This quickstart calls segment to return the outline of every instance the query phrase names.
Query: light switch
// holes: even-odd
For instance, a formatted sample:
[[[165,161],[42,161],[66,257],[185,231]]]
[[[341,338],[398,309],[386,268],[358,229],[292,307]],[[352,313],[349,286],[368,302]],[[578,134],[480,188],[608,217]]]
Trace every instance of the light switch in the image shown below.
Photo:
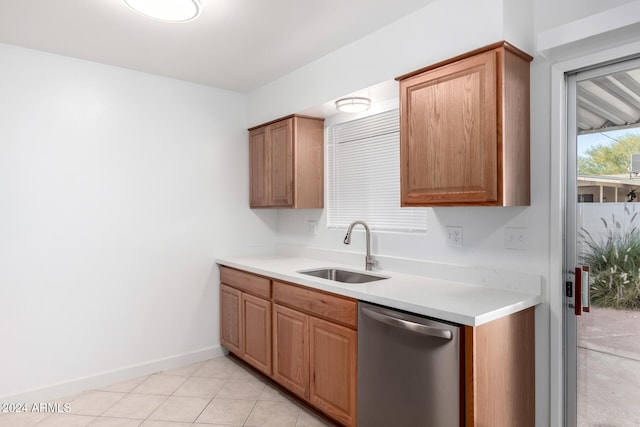
[[[504,241],[505,249],[516,250],[528,250],[528,229],[523,227],[522,228],[510,227],[506,227],[505,230]]]

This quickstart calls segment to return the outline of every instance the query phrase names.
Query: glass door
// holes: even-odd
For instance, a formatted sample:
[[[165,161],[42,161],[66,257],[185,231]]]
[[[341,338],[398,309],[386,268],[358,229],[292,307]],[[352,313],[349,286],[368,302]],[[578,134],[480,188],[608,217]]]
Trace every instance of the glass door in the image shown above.
[[[635,59],[567,75],[568,146],[566,175],[567,185],[565,208],[565,306],[564,315],[565,369],[565,417],[567,426],[640,426],[640,202],[640,81],[640,60]]]

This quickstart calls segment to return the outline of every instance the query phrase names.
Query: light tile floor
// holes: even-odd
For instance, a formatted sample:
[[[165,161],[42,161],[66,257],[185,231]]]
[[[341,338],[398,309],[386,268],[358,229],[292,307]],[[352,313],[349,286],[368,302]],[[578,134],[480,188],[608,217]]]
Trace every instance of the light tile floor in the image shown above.
[[[258,427],[325,427],[333,425],[319,418],[283,394],[239,363],[227,356],[206,361],[85,392],[68,398],[56,399],[61,411],[65,402],[69,407],[69,412],[63,413],[30,412],[0,414],[0,427],[81,427],[85,426],[118,427],[225,427],[235,426]]]

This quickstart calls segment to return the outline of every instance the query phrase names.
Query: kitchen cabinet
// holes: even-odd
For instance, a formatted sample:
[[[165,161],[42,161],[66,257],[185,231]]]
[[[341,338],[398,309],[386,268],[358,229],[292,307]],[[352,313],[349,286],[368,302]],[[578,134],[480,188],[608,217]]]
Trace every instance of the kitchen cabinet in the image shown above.
[[[221,344],[230,351],[330,417],[347,426],[356,426],[357,348],[357,300],[267,278],[220,265],[221,320],[220,325]]]
[[[267,127],[251,130],[249,138],[250,168],[250,207],[265,207],[270,205],[270,201],[267,187],[268,185],[268,174],[266,134]]]
[[[246,293],[242,293],[242,333],[243,338],[242,345],[242,355],[245,360],[261,371],[269,374],[271,371],[271,359],[272,355],[271,346],[271,301],[255,297]]]
[[[357,362],[357,331],[314,317],[310,317],[309,331],[310,373],[310,395],[309,399],[311,403],[331,416],[349,426],[355,425],[356,408]]]
[[[221,299],[221,319],[220,323],[221,327],[220,336],[221,343],[231,351],[236,353],[240,353],[241,343],[241,303],[242,293],[238,290],[228,286],[221,284],[220,301]]]
[[[293,115],[249,129],[250,175],[250,208],[322,208],[324,204],[324,119]]]
[[[275,380],[300,397],[309,400],[309,316],[277,304],[273,304],[273,345],[274,349],[273,368],[273,375]]]
[[[529,63],[533,58],[506,42],[500,42],[398,77],[400,89],[401,206],[513,206],[530,205],[530,124]]]
[[[269,279],[221,266],[220,271],[221,284],[220,288],[221,302],[220,336],[221,344],[238,356],[265,374],[270,375],[272,367],[271,308],[271,284]]]
[[[357,301],[350,299],[274,280],[273,285],[274,315],[274,374],[274,379],[293,391],[329,416],[347,426],[356,426],[357,344]]]

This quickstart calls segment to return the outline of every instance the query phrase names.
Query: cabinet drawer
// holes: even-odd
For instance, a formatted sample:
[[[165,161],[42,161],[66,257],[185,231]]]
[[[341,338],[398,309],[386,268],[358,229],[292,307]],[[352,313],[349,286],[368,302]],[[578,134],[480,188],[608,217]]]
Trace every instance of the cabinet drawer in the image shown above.
[[[295,285],[274,281],[273,284],[273,297],[276,302],[313,315],[345,325],[354,329],[357,329],[357,304],[356,300],[349,299]]]
[[[265,299],[270,299],[271,295],[270,283],[269,279],[241,271],[226,267],[220,265],[220,281],[225,284],[235,288]]]

